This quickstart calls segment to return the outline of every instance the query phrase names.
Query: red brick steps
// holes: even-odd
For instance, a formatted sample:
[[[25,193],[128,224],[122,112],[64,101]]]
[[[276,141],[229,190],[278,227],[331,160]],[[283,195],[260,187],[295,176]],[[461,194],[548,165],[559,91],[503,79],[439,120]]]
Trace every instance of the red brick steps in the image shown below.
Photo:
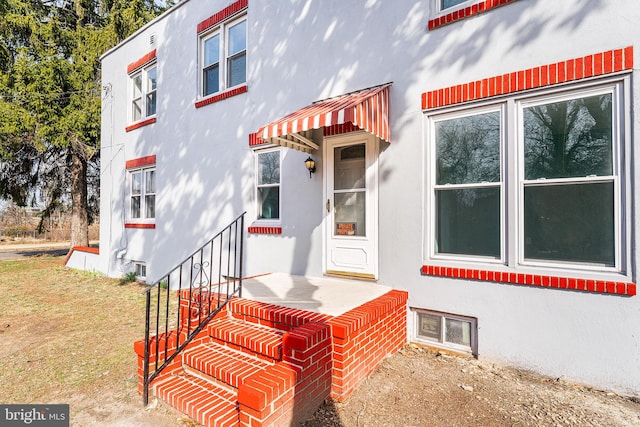
[[[242,299],[232,299],[225,311],[218,314],[186,349],[153,381],[151,389],[157,397],[206,426],[245,426],[256,427],[296,425],[309,418],[326,398],[342,401],[363,381],[385,356],[398,350],[406,341],[406,313],[407,292],[391,291],[387,294],[336,317]],[[133,344],[138,356],[139,375],[141,379],[144,356],[144,341]],[[178,343],[174,340],[167,340],[160,353],[168,346],[171,351]],[[187,328],[186,321],[180,328]]]
[[[242,352],[234,350],[217,343],[207,343],[186,350],[183,356],[183,364],[216,380],[237,389],[244,379],[252,375],[265,369],[274,364]]]
[[[208,381],[187,375],[172,375],[155,386],[155,392],[156,396],[175,408],[184,413],[205,426],[214,426],[218,427],[235,426],[239,425],[239,414],[236,403],[236,395]]]
[[[271,360],[282,360],[282,337],[283,333],[275,329],[251,323],[233,318],[220,318],[210,322],[209,333],[213,341],[230,347],[235,349],[239,349],[253,353]]]

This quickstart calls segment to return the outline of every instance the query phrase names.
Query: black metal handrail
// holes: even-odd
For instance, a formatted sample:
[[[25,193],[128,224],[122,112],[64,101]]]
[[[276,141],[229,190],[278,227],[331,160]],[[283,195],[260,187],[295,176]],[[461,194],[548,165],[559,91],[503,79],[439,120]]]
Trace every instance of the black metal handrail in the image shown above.
[[[234,296],[242,297],[243,254],[244,234],[244,212],[192,254],[143,292],[146,294],[146,309],[143,376],[143,400],[145,407],[148,403],[150,384],[175,358],[225,305]]]

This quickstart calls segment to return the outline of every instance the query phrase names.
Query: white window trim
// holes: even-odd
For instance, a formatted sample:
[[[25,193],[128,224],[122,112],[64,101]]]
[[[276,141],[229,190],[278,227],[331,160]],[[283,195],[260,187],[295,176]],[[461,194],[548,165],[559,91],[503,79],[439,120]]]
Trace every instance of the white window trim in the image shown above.
[[[146,190],[146,181],[145,173],[149,171],[156,171],[156,165],[148,165],[150,166],[145,166],[133,168],[127,170],[128,186],[128,201],[127,216],[129,221],[139,223],[148,223],[150,224],[155,223],[157,215],[157,172],[155,177],[156,181],[156,191],[152,193],[148,193]],[[140,217],[134,217],[132,210],[132,201],[133,195],[132,190],[133,176],[137,173],[141,173],[140,213]],[[154,195],[155,197],[154,217],[146,218],[146,201],[145,197],[148,195]]]
[[[228,79],[228,69],[227,62],[229,58],[227,54],[228,48],[228,37],[229,28],[247,19],[246,11],[239,15],[235,15],[217,24],[214,27],[199,35],[199,53],[200,57],[199,62],[199,98],[204,99],[214,96],[232,89],[247,85],[247,80],[234,86],[227,85]],[[219,80],[218,91],[205,95],[205,79],[204,75],[205,45],[205,41],[217,35],[220,37],[219,46],[218,66],[219,71],[218,80]],[[248,53],[248,26],[246,36],[247,44],[244,51],[246,56]]]
[[[156,68],[156,80],[158,77],[157,61],[153,61],[129,75],[129,101],[128,105],[129,111],[129,123],[137,123],[157,116],[158,97],[157,96],[157,79],[156,82],[156,89],[151,90],[147,87],[148,83],[147,73],[152,69]],[[141,117],[136,119],[134,116],[134,108],[133,106],[134,100],[139,98],[134,98],[135,94],[134,83],[136,77],[140,76],[142,80],[140,99],[141,99]],[[147,96],[154,91],[156,95],[156,110],[153,114],[147,115]]]
[[[425,227],[423,246],[423,257],[425,264],[435,263],[440,266],[458,268],[479,268],[483,265],[492,270],[515,273],[551,275],[574,275],[601,280],[632,280],[630,234],[633,230],[630,213],[633,198],[630,181],[631,153],[630,130],[630,78],[626,76],[600,79],[587,82],[547,88],[524,94],[514,94],[470,104],[425,113],[425,135],[423,172],[425,187],[423,202],[423,223]],[[615,267],[559,261],[524,260],[523,215],[519,213],[523,209],[524,189],[522,182],[524,155],[522,150],[523,138],[521,130],[523,106],[604,93],[613,93],[612,148],[614,181]],[[434,191],[435,173],[433,165],[435,158],[435,121],[455,117],[459,117],[498,108],[504,108],[502,158],[503,206],[502,211],[502,260],[497,260],[468,256],[435,254],[435,216]]]
[[[255,157],[254,169],[255,177],[254,183],[255,211],[255,216],[254,223],[263,226],[280,226],[282,223],[282,204],[283,186],[282,175],[283,151],[281,147],[272,147],[274,148],[263,149],[254,151]],[[280,179],[278,184],[258,185],[259,158],[260,154],[265,154],[271,152],[279,152],[280,170]],[[275,187],[279,187],[279,219],[264,219],[260,218],[259,192],[259,188],[264,187]]]

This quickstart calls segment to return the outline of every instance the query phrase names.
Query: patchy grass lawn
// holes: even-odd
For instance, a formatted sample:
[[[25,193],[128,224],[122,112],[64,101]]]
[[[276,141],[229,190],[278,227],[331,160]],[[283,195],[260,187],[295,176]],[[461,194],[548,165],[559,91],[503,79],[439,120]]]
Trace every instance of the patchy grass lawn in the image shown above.
[[[62,266],[63,258],[43,256],[21,260],[0,262],[0,404],[71,404],[71,425],[175,425],[180,416],[162,407],[152,411],[145,411],[137,389],[137,363],[132,343],[144,336],[144,287],[136,283],[123,284],[116,280],[68,269]]]

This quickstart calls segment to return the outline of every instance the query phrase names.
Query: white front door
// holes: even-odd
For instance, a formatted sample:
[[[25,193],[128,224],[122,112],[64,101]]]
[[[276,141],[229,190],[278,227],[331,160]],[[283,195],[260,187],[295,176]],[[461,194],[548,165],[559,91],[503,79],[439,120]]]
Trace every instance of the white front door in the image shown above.
[[[340,274],[373,279],[377,278],[378,255],[377,250],[377,139],[368,133],[359,133],[326,138],[324,143],[325,175],[325,265],[327,274]]]

